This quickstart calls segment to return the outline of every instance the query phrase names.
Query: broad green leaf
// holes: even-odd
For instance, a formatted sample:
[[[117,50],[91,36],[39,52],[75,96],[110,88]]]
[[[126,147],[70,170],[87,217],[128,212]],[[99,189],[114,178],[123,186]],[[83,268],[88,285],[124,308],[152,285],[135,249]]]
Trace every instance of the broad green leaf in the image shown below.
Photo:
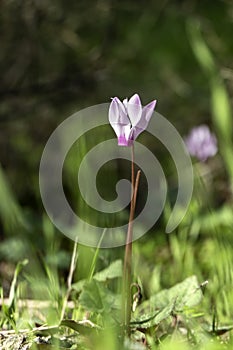
[[[118,298],[100,282],[93,279],[85,284],[82,292],[79,299],[80,305],[85,309],[89,311],[100,313],[104,313],[109,312],[112,308],[117,306],[117,302]]]
[[[98,280],[103,282],[109,279],[112,279],[122,277],[122,261],[119,259],[110,264],[108,267],[103,270],[99,272],[94,275],[94,279]]]
[[[116,260],[109,265],[108,267],[96,273],[93,277],[95,280],[103,282],[108,281],[106,280],[122,277],[122,262],[119,258],[119,260]],[[76,291],[80,293],[86,281],[84,280],[80,280],[72,285],[72,288]]]
[[[162,308],[166,306],[172,302],[175,302],[174,308],[178,311],[186,307],[192,307],[196,305],[201,301],[202,297],[202,292],[199,286],[196,276],[192,276],[187,278],[183,281],[177,284],[169,289],[165,289],[158,293],[154,295],[149,299],[148,303],[155,308]]]
[[[79,293],[81,292],[86,281],[87,280],[83,279],[77,282],[72,284],[72,289]]]
[[[192,307],[198,304],[201,300],[203,295],[198,282],[196,276],[191,276],[186,279],[182,282],[167,290],[163,291],[158,295],[156,296],[161,298],[161,300],[163,299],[168,302],[175,300],[175,310],[179,311],[180,310],[187,307]]]
[[[198,283],[196,276],[192,276],[187,278],[182,282],[177,284],[172,288],[163,290],[155,295],[152,295],[150,299],[144,302],[137,308],[134,319],[132,325],[141,325],[142,328],[147,328],[155,325],[159,323],[164,319],[171,315],[172,312],[181,312],[188,307],[192,307],[196,305],[201,301],[202,297],[202,292]]]
[[[134,319],[130,322],[131,327],[145,328],[149,328],[159,324],[159,323],[165,319],[170,316],[174,308],[174,302],[171,302],[170,304],[163,308],[159,311],[153,313],[143,314]]]

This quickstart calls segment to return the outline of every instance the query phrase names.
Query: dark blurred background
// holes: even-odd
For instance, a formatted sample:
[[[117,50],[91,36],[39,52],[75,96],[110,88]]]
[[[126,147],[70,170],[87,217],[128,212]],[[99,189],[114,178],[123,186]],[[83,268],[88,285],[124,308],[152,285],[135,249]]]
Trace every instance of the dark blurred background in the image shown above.
[[[191,127],[206,122],[217,134],[222,132],[213,116],[211,77],[215,74],[221,82],[230,101],[233,94],[233,63],[232,59],[233,47],[232,35],[233,3],[229,0],[184,0],[139,1],[125,0],[68,1],[58,0],[2,0],[0,4],[0,73],[1,77],[0,92],[0,215],[1,219],[0,234],[0,272],[4,275],[5,261],[15,263],[29,254],[34,256],[44,249],[43,242],[40,238],[45,225],[44,212],[39,192],[38,173],[40,158],[47,139],[58,124],[74,112],[91,105],[110,101],[111,96],[129,97],[136,92],[140,95],[144,104],[155,98],[158,100],[157,111],[173,123],[182,136],[187,134]],[[69,259],[65,254],[60,256],[59,263],[67,266]],[[222,175],[229,180],[232,175],[229,169]],[[221,202],[226,201],[225,187],[222,195]]]

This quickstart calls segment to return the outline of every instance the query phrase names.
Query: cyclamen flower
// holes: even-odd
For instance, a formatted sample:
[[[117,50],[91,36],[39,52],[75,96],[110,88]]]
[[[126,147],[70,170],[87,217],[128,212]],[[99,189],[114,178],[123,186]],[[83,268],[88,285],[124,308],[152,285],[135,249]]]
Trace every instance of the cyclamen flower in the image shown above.
[[[190,133],[185,139],[185,143],[187,147],[190,154],[190,155],[194,156],[198,159],[203,162],[207,160],[210,157],[214,156],[217,152],[218,151],[217,144],[217,140],[214,134],[210,132],[209,127],[206,125],[200,125],[200,126],[193,128]]]
[[[109,112],[109,121],[117,136],[119,146],[131,146],[140,133],[146,129],[154,110],[157,101],[155,100],[151,102],[144,107],[142,107],[140,98],[138,94],[134,94],[129,100],[125,98],[122,103],[118,97],[114,97],[110,105]]]

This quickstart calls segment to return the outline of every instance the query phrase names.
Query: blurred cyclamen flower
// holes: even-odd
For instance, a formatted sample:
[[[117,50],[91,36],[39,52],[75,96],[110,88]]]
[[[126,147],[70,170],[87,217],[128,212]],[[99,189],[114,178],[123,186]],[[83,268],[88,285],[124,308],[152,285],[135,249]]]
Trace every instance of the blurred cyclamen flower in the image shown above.
[[[157,101],[155,100],[151,102],[144,107],[142,107],[140,98],[138,94],[134,94],[129,100],[125,98],[122,103],[118,97],[114,97],[110,105],[109,112],[109,121],[117,136],[119,146],[131,146],[140,133],[146,129],[154,110]]]
[[[193,128],[189,134],[185,139],[185,143],[187,147],[190,154],[190,155],[194,156],[198,159],[203,162],[207,160],[210,157],[214,156],[217,152],[218,151],[217,144],[217,140],[214,134],[210,132],[209,127],[206,125],[200,125],[200,126]]]

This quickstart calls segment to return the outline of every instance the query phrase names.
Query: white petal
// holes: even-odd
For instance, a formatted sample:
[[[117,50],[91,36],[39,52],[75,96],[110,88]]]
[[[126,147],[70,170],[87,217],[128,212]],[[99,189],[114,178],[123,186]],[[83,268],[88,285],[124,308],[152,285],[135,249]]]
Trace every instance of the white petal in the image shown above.
[[[123,101],[123,105],[125,106],[127,112],[128,100],[126,97]]]
[[[115,97],[114,99],[116,102],[118,106],[119,114],[119,121],[117,121],[121,124],[125,124],[125,125],[130,123],[127,113],[127,110],[125,106],[119,99],[120,98]]]
[[[124,125],[126,125],[130,124],[129,118],[128,118],[126,109],[122,102],[116,97],[115,96],[112,100],[112,101],[109,108],[109,121],[112,126],[112,123],[116,123]]]
[[[116,123],[112,123],[111,125],[115,132],[117,137],[119,137],[123,132],[123,126],[120,124]]]
[[[119,110],[117,101],[114,99],[116,98],[114,98],[111,103],[109,109],[109,121],[112,126],[112,123],[117,123],[119,120]]]
[[[154,100],[144,107],[142,111],[142,115],[141,118],[135,126],[137,130],[136,135],[137,135],[136,137],[144,130],[147,128],[149,122],[152,115],[153,114],[156,103],[156,100]]]
[[[128,102],[127,107],[128,115],[131,122],[132,126],[136,125],[138,121],[139,121],[142,115],[142,107],[140,97],[137,95],[139,94],[136,94],[132,96]]]
[[[151,102],[144,107],[143,108],[142,114],[144,118],[148,123],[154,111],[157,101],[155,100]]]

